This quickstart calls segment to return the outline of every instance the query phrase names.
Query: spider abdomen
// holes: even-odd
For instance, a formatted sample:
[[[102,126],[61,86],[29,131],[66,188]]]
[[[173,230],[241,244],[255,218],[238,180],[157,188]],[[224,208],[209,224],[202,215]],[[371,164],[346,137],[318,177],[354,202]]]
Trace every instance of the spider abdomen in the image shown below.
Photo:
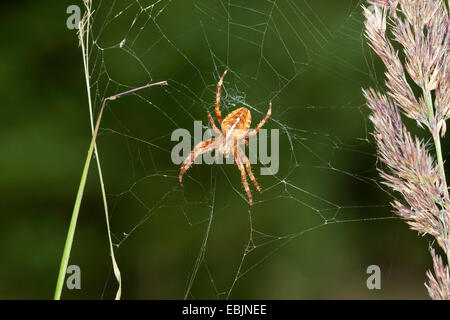
[[[223,131],[226,135],[230,134],[236,137],[241,137],[247,132],[250,127],[251,121],[251,113],[246,107],[242,107],[235,110],[226,117],[223,121],[221,125]]]

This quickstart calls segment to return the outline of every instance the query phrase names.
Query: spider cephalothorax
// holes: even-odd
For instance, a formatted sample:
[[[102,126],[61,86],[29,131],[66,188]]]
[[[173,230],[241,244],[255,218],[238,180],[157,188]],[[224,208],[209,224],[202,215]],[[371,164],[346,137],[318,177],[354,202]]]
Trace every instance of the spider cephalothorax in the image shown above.
[[[243,144],[249,145],[246,139],[255,136],[271,115],[271,101],[269,104],[268,112],[264,118],[253,131],[249,132],[251,120],[251,114],[249,110],[243,107],[235,110],[231,113],[222,121],[220,109],[220,96],[222,83],[227,71],[226,69],[217,84],[215,111],[217,120],[221,129],[217,128],[210,113],[208,112],[209,121],[212,127],[219,135],[220,137],[202,141],[196,145],[188,156],[183,161],[179,175],[179,181],[181,186],[183,186],[182,181],[183,174],[187,171],[194,162],[195,158],[204,153],[216,149],[220,153],[227,157],[232,153],[235,159],[237,165],[241,173],[242,182],[248,198],[250,207],[252,206],[252,196],[247,181],[246,170],[257,191],[262,192],[251,170],[251,165],[249,159],[238,145]]]

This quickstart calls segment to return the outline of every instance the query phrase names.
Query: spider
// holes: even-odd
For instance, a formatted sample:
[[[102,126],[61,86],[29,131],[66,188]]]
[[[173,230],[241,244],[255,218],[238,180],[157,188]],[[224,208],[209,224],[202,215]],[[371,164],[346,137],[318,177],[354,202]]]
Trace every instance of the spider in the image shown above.
[[[254,130],[249,131],[251,120],[251,113],[247,108],[243,107],[237,109],[225,117],[223,121],[220,110],[221,87],[227,70],[225,70],[217,85],[215,109],[216,117],[221,129],[218,129],[209,111],[208,112],[208,118],[213,130],[218,133],[220,137],[202,141],[196,145],[188,156],[184,160],[181,166],[179,177],[180,186],[183,187],[182,179],[183,175],[191,166],[194,162],[195,158],[204,153],[216,149],[220,153],[228,157],[231,152],[241,173],[242,182],[248,198],[250,209],[252,206],[252,196],[247,181],[246,174],[246,170],[256,189],[261,193],[261,189],[251,170],[251,165],[249,160],[239,146],[241,144],[249,145],[246,139],[255,136],[271,115],[271,101],[269,104],[269,108],[267,113]]]

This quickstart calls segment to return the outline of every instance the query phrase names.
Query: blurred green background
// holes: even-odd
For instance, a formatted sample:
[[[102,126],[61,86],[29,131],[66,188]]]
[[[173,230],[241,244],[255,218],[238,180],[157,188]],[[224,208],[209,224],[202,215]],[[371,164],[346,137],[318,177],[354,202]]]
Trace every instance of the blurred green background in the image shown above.
[[[94,1],[93,33],[95,41],[90,52],[92,93],[96,113],[103,97],[153,81],[168,80],[166,88],[151,88],[110,103],[103,120],[98,144],[108,196],[114,242],[122,244],[115,250],[123,279],[123,299],[182,299],[187,292],[191,299],[224,299],[232,288],[230,299],[426,299],[425,272],[430,266],[428,239],[420,237],[390,212],[391,196],[377,185],[376,158],[361,87],[382,87],[382,67],[363,41],[360,1],[235,1],[231,0],[142,1]],[[10,1],[1,14],[2,43],[0,73],[3,102],[0,132],[0,177],[2,222],[0,226],[0,299],[50,299],[53,295],[63,246],[90,138],[89,114],[81,54],[75,30],[66,28],[67,7],[82,1]],[[253,127],[263,116],[271,99],[274,111],[265,128],[280,130],[280,169],[275,177],[259,175],[260,164],[252,168],[264,192],[261,196],[251,187],[255,200],[249,225],[249,213],[238,170],[233,166],[196,165],[187,173],[183,190],[177,185],[178,166],[170,162],[171,134],[177,127],[193,131],[193,120],[200,120],[207,126],[206,110],[213,110],[215,85],[224,69],[229,68],[224,87],[222,111],[225,115],[244,103],[252,107]],[[81,266],[82,290],[63,290],[63,299],[112,299],[116,285],[111,269],[103,207],[95,161],[92,165],[69,263]],[[375,264],[381,267],[381,290],[367,290],[367,266]],[[207,232],[205,254],[191,287],[189,284]]]

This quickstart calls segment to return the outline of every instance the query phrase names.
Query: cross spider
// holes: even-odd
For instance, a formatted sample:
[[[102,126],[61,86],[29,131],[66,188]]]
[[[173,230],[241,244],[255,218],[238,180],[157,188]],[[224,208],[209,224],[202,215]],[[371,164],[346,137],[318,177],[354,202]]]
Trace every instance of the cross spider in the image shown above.
[[[247,108],[243,107],[237,109],[225,117],[223,121],[220,110],[220,105],[221,87],[227,71],[225,70],[217,85],[215,110],[217,120],[220,126],[221,130],[217,128],[211,115],[208,110],[208,118],[213,130],[220,134],[220,137],[202,141],[194,147],[189,156],[186,157],[182,163],[179,175],[179,180],[181,187],[183,187],[182,180],[183,175],[191,166],[194,162],[195,158],[204,153],[214,149],[228,157],[232,152],[241,175],[242,182],[248,198],[250,209],[252,205],[252,196],[247,181],[245,169],[257,190],[261,193],[261,189],[258,184],[251,170],[251,165],[249,160],[243,151],[238,146],[242,144],[248,145],[248,141],[244,139],[255,136],[271,115],[271,101],[269,104],[268,112],[264,118],[253,131],[249,132],[251,120],[251,113]]]

